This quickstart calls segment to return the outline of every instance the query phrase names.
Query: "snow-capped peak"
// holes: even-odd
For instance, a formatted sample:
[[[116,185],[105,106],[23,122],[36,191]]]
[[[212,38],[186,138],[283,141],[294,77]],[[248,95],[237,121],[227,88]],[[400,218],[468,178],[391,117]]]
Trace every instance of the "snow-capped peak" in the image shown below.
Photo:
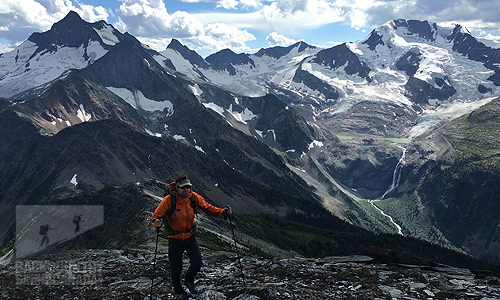
[[[116,45],[120,40],[120,33],[111,26],[102,21],[90,24],[84,21],[74,12],[70,12],[66,17],[52,26],[51,30],[43,33],[34,33],[24,42],[14,50],[0,55],[0,97],[22,98],[29,94],[40,94],[56,79],[65,77],[71,69],[82,69],[99,59],[107,53],[110,47]]]
[[[479,42],[461,25],[445,26],[426,21],[400,19],[390,21],[374,29],[364,40],[340,45],[327,49],[315,49],[302,42],[291,46],[262,49],[255,54],[236,54],[222,51],[211,56],[209,67],[195,68],[184,58],[179,61],[180,53],[164,52],[164,56],[174,61],[177,69],[188,76],[199,79],[204,77],[206,81],[225,87],[232,92],[248,96],[260,96],[272,92],[289,104],[300,105],[301,111],[309,111],[304,115],[315,116],[311,121],[317,121],[317,115],[327,117],[349,111],[353,107],[364,102],[398,106],[423,115],[429,111],[421,108],[438,109],[442,104],[457,103],[468,103],[500,94],[500,74],[498,49],[489,48]]]

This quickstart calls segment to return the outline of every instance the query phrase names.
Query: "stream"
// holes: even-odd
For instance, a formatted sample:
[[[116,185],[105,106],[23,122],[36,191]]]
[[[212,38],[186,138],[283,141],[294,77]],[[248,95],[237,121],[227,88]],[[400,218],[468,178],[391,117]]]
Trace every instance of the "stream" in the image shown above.
[[[396,223],[391,216],[387,214],[382,210],[373,203],[381,200],[369,200],[369,203],[376,209],[384,216],[388,218],[393,225],[395,225],[398,231],[398,234],[403,235],[401,226]]]
[[[405,162],[406,150],[407,149],[399,146],[403,151],[402,155],[401,157],[396,165],[396,166],[393,172],[393,177],[392,182],[388,190],[377,200],[369,200],[370,204],[376,209],[383,215],[388,218],[393,225],[397,228],[398,232],[398,234],[403,235],[402,231],[401,226],[396,223],[391,216],[385,213],[385,212],[375,205],[375,202],[378,201],[383,200],[385,197],[387,195],[398,187],[400,183],[401,175],[401,171]]]

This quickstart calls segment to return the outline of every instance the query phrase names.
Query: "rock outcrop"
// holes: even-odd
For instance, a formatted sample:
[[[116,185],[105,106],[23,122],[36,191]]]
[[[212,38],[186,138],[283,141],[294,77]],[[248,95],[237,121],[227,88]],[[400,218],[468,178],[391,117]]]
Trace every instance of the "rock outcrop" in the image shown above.
[[[204,266],[196,279],[199,294],[184,297],[184,299],[232,299],[247,300],[270,299],[498,299],[500,295],[500,280],[493,275],[475,274],[466,269],[460,269],[413,260],[408,264],[390,260],[390,256],[372,258],[368,256],[329,257],[316,259],[298,257],[288,258],[266,258],[245,256],[241,257],[242,273],[236,254],[225,252],[203,252]],[[87,250],[73,251],[40,257],[35,260],[23,260],[0,267],[1,299],[56,299],[60,298],[89,299],[149,299],[154,256],[154,244],[140,249],[122,250]],[[152,299],[179,299],[171,289],[168,257],[166,247],[160,244],[157,259]]]

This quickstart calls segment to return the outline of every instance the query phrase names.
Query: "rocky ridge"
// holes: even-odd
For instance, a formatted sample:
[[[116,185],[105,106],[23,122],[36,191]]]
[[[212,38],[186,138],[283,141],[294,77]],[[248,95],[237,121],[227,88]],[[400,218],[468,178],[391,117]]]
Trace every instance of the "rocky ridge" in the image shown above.
[[[199,294],[186,296],[182,299],[232,299],[247,300],[270,299],[498,299],[500,295],[500,281],[498,277],[473,274],[468,270],[439,265],[397,263],[390,255],[382,257],[358,256],[332,257],[313,259],[300,257],[278,258],[266,258],[251,256],[241,256],[243,275],[242,277],[236,253],[224,252],[210,252],[202,250],[204,265],[196,280]],[[26,260],[0,266],[1,299],[149,299],[154,256],[154,243],[141,248],[126,250],[77,250],[40,257],[35,260]],[[171,291],[167,251],[165,245],[159,245],[152,299],[181,299]]]

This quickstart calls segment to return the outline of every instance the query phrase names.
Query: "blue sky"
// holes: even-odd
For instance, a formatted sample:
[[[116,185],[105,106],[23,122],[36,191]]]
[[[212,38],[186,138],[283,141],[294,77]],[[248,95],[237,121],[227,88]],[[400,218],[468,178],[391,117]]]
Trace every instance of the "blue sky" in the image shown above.
[[[409,19],[426,20],[440,24],[447,25],[459,23],[466,27],[477,37],[481,37],[500,42],[500,0],[364,0],[275,0],[271,1],[249,0],[77,0],[0,0],[0,53],[11,51],[34,32],[42,32],[48,30],[52,24],[60,20],[71,10],[76,11],[85,20],[89,22],[104,20],[122,32],[129,32],[154,49],[160,51],[166,48],[172,38],[176,38],[193,50],[205,57],[220,50],[228,48],[238,53],[254,53],[260,49],[272,46],[287,46],[298,41],[304,41],[309,44],[327,48],[343,42],[353,42],[364,39],[372,29],[394,19]]]

